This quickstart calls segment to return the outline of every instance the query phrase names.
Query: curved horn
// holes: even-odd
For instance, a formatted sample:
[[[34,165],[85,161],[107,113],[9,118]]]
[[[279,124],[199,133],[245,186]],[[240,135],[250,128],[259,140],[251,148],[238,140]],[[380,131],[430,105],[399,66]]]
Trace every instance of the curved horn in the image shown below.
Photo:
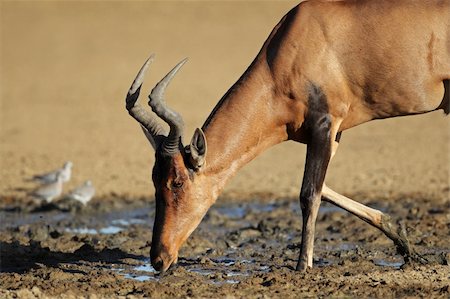
[[[154,54],[152,54],[145,62],[139,71],[130,88],[127,94],[126,99],[126,108],[131,116],[140,123],[143,129],[145,134],[152,145],[156,150],[163,141],[167,134],[166,130],[162,126],[157,120],[155,116],[146,111],[140,104],[136,104],[137,99],[138,99],[145,74],[149,66],[154,59]]]
[[[185,63],[188,59],[186,58],[176,65],[157,85],[153,88],[149,97],[149,105],[155,113],[169,125],[170,131],[167,137],[162,144],[162,154],[169,155],[173,155],[179,152],[182,146],[181,142],[181,138],[183,134],[184,126],[184,122],[180,114],[173,110],[167,107],[164,97],[165,90],[170,82],[178,71]]]

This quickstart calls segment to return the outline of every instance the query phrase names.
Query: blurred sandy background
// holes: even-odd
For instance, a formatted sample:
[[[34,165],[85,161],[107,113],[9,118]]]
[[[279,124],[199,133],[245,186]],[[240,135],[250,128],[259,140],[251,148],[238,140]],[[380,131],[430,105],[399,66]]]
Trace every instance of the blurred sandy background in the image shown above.
[[[0,179],[0,197],[24,196],[14,188],[29,186],[22,181],[31,175],[59,167],[67,160],[74,161],[73,180],[66,186],[67,190],[87,179],[92,179],[98,190],[98,196],[120,195],[153,197],[153,190],[150,175],[154,154],[136,122],[128,116],[124,106],[124,97],[138,69],[149,54],[155,52],[157,57],[145,82],[141,99],[145,102],[147,93],[155,83],[181,59],[189,56],[189,61],[169,88],[167,98],[169,104],[184,116],[187,126],[185,141],[189,141],[195,127],[200,126],[220,98],[250,64],[273,27],[296,1],[104,1],[93,2],[27,1],[1,1],[0,6],[1,50]],[[328,172],[328,183],[337,190],[349,194],[363,193],[377,196],[418,193],[428,196],[449,197],[450,148],[450,117],[445,118],[441,111],[426,115],[372,122],[344,133],[339,151]],[[273,148],[241,170],[228,186],[225,192],[239,197],[258,192],[269,192],[279,196],[297,196],[302,176],[306,146],[289,142]]]

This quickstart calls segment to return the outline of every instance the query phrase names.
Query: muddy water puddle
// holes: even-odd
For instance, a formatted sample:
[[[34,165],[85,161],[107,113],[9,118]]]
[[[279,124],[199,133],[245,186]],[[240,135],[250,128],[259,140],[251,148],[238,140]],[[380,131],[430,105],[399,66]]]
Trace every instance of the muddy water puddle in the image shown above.
[[[229,258],[217,258],[213,259],[210,259],[210,264],[204,268],[202,265],[196,265],[192,260],[184,259],[180,259],[178,267],[183,267],[187,272],[204,277],[206,281],[212,284],[234,284],[238,283],[243,279],[257,273],[266,273],[270,272],[270,267],[258,265],[255,261],[241,259],[243,260],[233,260]],[[111,265],[110,269],[127,279],[130,279],[138,281],[158,281],[164,278],[165,275],[170,275],[170,270],[168,274],[160,275],[151,265],[150,260],[147,258],[140,261],[140,265],[129,266],[123,265]],[[233,268],[234,264],[247,265],[247,270],[241,270],[237,268]]]
[[[107,238],[113,238],[115,234],[127,235],[131,227],[135,230],[151,230],[155,210],[151,208],[107,213],[92,217],[88,215],[80,217],[68,214],[66,218],[60,213],[44,213],[39,217],[22,218],[22,223],[33,225],[45,219],[49,223],[55,223],[60,231],[62,225],[67,227],[63,231],[76,237],[82,238],[86,236],[93,237],[97,235],[113,235]],[[223,251],[224,255],[217,254],[215,249],[207,248],[205,253],[200,251],[192,258],[180,258],[178,266],[183,267],[187,272],[204,277],[211,284],[237,284],[244,278],[257,273],[266,273],[272,271],[270,267],[255,259],[243,258],[239,246],[230,246],[224,251],[218,250],[219,254]],[[261,220],[265,219],[263,214],[272,213],[278,206],[272,203],[257,203],[255,204],[221,205],[213,207],[203,223],[199,227],[200,231],[216,230],[217,238],[224,239],[241,231],[240,237],[244,240],[252,235],[244,232],[250,230],[256,231],[266,229],[251,224],[256,215],[260,215]],[[127,279],[143,282],[148,281],[159,281],[162,277],[151,265],[149,258],[134,260],[133,265],[123,263],[106,266],[100,265],[99,269],[108,269]],[[320,213],[341,211],[337,208],[331,207],[324,207]],[[296,212],[292,203],[288,207]],[[260,249],[255,245],[254,249],[257,253]],[[228,222],[228,225],[222,226],[223,222]],[[209,253],[213,253],[211,258],[207,257]],[[258,233],[253,234],[255,238]]]
[[[155,294],[155,290],[163,292],[167,297],[190,296],[207,285],[211,289],[204,289],[201,296],[206,297],[210,290],[231,289],[245,297],[252,296],[251,290],[263,287],[276,288],[276,295],[290,285],[300,285],[329,296],[333,293],[312,283],[319,278],[335,289],[341,286],[344,278],[358,277],[371,286],[389,285],[386,274],[395,275],[395,282],[402,278],[396,276],[404,274],[402,257],[396,253],[393,245],[386,237],[365,223],[337,207],[324,203],[320,209],[316,229],[313,280],[294,272],[299,252],[301,229],[301,218],[298,200],[283,200],[240,203],[229,201],[220,201],[212,207],[199,226],[180,251],[177,265],[161,275],[154,270],[149,259],[154,213],[154,204],[145,202],[141,206],[99,209],[95,206],[76,212],[67,212],[53,209],[32,213],[0,212],[1,223],[0,246],[2,258],[1,276],[5,285],[27,287],[35,284],[37,276],[43,283],[50,280],[54,286],[62,278],[65,282],[60,285],[71,285],[75,280],[81,283],[74,290],[85,287],[107,290],[115,289],[116,295],[129,287],[134,290],[150,288],[147,294]],[[438,271],[429,273],[423,277],[434,277],[438,283],[435,291],[440,293],[441,284],[448,280],[448,260],[450,249],[448,240],[450,219],[446,213],[419,213],[417,219],[408,214],[409,210],[396,202],[391,205],[383,205],[385,210],[407,220],[412,243],[424,254],[442,256],[441,262],[424,271]],[[414,268],[410,278],[415,284],[420,283]],[[343,284],[353,290],[353,284],[350,280]],[[406,290],[415,287],[408,285],[409,280],[405,279]],[[178,285],[179,289],[174,293],[173,285]],[[365,295],[376,295],[368,290]],[[194,286],[186,289],[186,285]]]
[[[185,259],[181,258],[179,263],[189,272],[207,277],[211,283],[238,283],[237,279],[261,272],[271,272],[271,267],[265,264],[270,257],[275,258],[274,254],[267,256],[262,255],[260,250],[270,252],[278,247],[282,250],[276,254],[285,261],[290,259],[294,260],[298,254],[300,217],[300,210],[298,202],[291,202],[231,204],[218,204],[211,209],[198,229],[199,233],[194,233],[194,237],[206,232],[219,241],[218,248],[209,247],[196,251],[194,256]],[[2,219],[5,228],[29,226],[32,232],[35,225],[44,224],[48,227],[52,227],[60,234],[68,234],[80,239],[105,235],[110,239],[115,239],[114,235],[129,236],[130,230],[151,232],[154,214],[154,209],[152,205],[141,208],[108,212],[94,215],[90,212],[79,214],[59,212],[53,210],[45,212],[31,213],[21,215],[2,212]],[[361,244],[348,242],[339,232],[337,227],[330,229],[330,235],[316,245],[316,251],[330,256],[315,258],[315,264],[320,267],[338,264],[338,256],[357,251]],[[112,265],[110,269],[126,278],[141,281],[153,280],[157,281],[161,278],[151,265],[148,258],[134,261],[139,265]],[[347,213],[340,208],[324,203],[319,210],[319,218],[329,215],[340,217]],[[378,266],[399,268],[403,262],[398,256],[394,261],[380,258],[374,260],[374,264]],[[217,276],[226,279],[215,280]],[[249,255],[245,259],[245,253]]]
[[[144,264],[140,265],[131,267],[124,267],[124,265],[111,265],[110,269],[117,272],[120,275],[127,279],[130,279],[142,282],[147,281],[158,281],[160,278],[158,274],[151,265],[149,259],[145,259],[141,261]]]

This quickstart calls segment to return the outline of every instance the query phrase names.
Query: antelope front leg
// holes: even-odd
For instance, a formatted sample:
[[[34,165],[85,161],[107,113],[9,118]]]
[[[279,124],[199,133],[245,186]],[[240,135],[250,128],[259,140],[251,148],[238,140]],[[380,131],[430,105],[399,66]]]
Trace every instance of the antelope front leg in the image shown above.
[[[327,169],[331,156],[332,149],[331,144],[332,136],[335,137],[332,133],[332,118],[327,114],[313,115],[313,120],[309,119],[307,123],[310,135],[310,140],[307,145],[307,151],[305,169],[300,195],[300,202],[302,213],[303,221],[301,250],[296,270],[304,270],[308,267],[312,267],[313,263],[313,252],[315,228],[315,224],[321,200],[321,192]]]

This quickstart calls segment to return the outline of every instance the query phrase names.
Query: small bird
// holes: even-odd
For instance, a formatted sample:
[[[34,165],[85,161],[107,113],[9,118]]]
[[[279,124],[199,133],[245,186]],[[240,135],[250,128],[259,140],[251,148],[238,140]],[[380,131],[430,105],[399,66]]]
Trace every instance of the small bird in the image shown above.
[[[87,180],[81,185],[77,187],[66,196],[68,199],[75,200],[81,203],[85,206],[86,206],[89,201],[94,197],[95,193],[95,188],[90,180]]]
[[[66,161],[68,162],[65,162],[62,168],[43,174],[33,176],[32,180],[35,181],[46,184],[51,183],[56,181],[57,173],[61,172],[62,176],[62,180],[64,183],[69,181],[71,177],[71,171],[73,164],[71,161]]]
[[[56,176],[55,181],[48,183],[44,184],[36,189],[30,193],[31,196],[44,200],[48,203],[53,202],[51,201],[61,195],[63,187],[63,175],[62,171],[55,173]]]

